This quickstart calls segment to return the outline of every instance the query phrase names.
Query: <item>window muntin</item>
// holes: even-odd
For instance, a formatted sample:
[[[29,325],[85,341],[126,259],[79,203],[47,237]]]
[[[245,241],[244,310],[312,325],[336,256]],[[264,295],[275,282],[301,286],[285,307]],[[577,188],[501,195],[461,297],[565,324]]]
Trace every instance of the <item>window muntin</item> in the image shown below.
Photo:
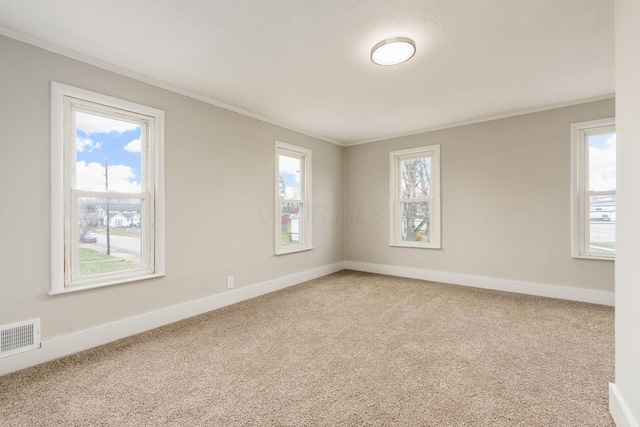
[[[310,221],[311,215],[310,189],[311,169],[311,150],[276,141],[276,175],[275,246],[276,255],[311,249],[311,225]]]
[[[439,145],[390,152],[391,188],[390,200],[391,222],[391,245],[427,248],[440,248],[439,179]]]
[[[158,276],[164,274],[163,249],[161,245],[163,235],[162,158],[162,143],[164,115],[162,111],[52,82],[52,205],[51,216],[52,272],[51,293],[55,294]]]
[[[616,189],[616,136],[614,118],[572,124],[572,256],[581,258],[604,259],[615,259]]]

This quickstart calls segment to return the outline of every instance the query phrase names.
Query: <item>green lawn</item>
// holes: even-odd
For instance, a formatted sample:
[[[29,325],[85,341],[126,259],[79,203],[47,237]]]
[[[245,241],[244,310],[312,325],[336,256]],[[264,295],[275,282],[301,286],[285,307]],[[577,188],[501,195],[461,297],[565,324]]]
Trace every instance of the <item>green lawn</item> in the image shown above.
[[[281,245],[283,246],[287,246],[292,244],[291,233],[285,232],[283,232],[281,236]]]
[[[141,229],[136,227],[131,228],[110,228],[110,235],[114,235],[130,237],[141,237]],[[106,227],[101,226],[92,231],[96,233],[102,234],[106,234]]]
[[[94,250],[85,248],[79,248],[79,263],[80,275],[84,276],[105,273],[109,273],[128,270],[132,270],[140,268],[139,265],[129,261],[125,261],[124,259],[100,253]]]

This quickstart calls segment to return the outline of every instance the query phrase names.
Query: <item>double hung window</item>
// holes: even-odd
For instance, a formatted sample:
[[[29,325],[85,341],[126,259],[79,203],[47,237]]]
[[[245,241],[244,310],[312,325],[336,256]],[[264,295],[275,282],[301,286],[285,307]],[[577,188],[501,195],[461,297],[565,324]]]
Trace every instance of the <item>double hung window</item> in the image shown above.
[[[59,293],[143,279],[163,274],[163,174],[162,145],[164,113],[159,110],[53,82],[51,96],[52,119],[51,198],[51,294]]]
[[[571,200],[572,222],[572,256],[579,258],[604,259],[614,260],[615,252],[616,193],[616,143],[615,122],[613,118],[571,124],[572,140],[572,183]]]
[[[391,176],[390,191],[391,232],[390,237],[392,246],[400,246],[426,248],[440,248],[440,145],[435,145],[404,150],[390,152],[390,172]]]
[[[311,150],[277,141],[276,140],[275,159],[276,179],[275,186],[276,190],[275,199],[275,255],[283,254],[311,249],[311,176],[312,154]]]

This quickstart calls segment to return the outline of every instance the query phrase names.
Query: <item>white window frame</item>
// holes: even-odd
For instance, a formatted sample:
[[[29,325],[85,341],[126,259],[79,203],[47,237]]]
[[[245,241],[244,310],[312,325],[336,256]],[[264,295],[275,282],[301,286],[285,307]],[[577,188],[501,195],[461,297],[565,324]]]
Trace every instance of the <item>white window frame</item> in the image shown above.
[[[390,246],[419,248],[436,249],[441,248],[440,168],[440,144],[395,151],[390,152]],[[401,169],[400,164],[403,160],[423,157],[431,157],[431,184],[432,197],[428,199],[401,199]],[[402,225],[401,204],[409,200],[413,202],[430,201],[430,242],[415,242],[402,240]]]
[[[49,295],[60,294],[159,277],[165,275],[164,224],[164,112],[157,109],[52,81],[51,87],[51,165],[50,238],[51,249],[50,284]],[[142,118],[148,122],[149,143],[142,161],[146,163],[145,188],[141,194],[135,197],[128,193],[81,191],[73,188],[76,157],[75,134],[73,130],[72,108],[88,112],[94,107],[96,112],[108,112],[114,116]],[[70,224],[77,224],[77,199],[84,196],[103,197],[108,196],[120,198],[141,198],[143,225],[142,264],[139,270],[91,276],[85,278],[75,277],[72,273],[71,255],[79,241],[79,229]]]
[[[576,258],[614,261],[616,252],[609,254],[591,251],[589,246],[590,236],[590,219],[589,196],[600,195],[615,195],[617,190],[605,191],[588,191],[589,178],[588,135],[607,133],[615,133],[615,118],[602,119],[575,123],[571,124],[571,239],[572,257]]]
[[[309,250],[313,249],[312,244],[312,199],[311,195],[312,169],[312,151],[309,149],[286,143],[279,141],[275,141],[275,211],[274,215],[275,231],[275,255],[281,255]],[[301,159],[301,194],[299,199],[280,199],[280,182],[279,159],[279,155],[284,155]],[[301,243],[294,245],[282,246],[281,228],[282,208],[282,203],[297,203],[303,206],[301,219],[302,223],[300,233],[302,234]]]

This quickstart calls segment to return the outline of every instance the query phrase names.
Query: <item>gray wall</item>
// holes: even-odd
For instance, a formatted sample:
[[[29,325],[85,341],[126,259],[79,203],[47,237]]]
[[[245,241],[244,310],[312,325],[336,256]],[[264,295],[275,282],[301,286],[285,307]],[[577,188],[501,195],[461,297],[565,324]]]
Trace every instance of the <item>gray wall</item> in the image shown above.
[[[452,272],[613,292],[614,263],[610,261],[579,260],[571,258],[569,198],[570,180],[570,123],[614,116],[614,99],[607,100],[431,132],[347,148],[345,162],[346,260]],[[433,144],[441,144],[442,250],[389,247],[389,151]]]
[[[0,139],[0,223],[3,227],[0,253],[0,325],[36,317],[41,317],[44,340],[227,291],[226,276],[234,276],[236,288],[343,261],[343,226],[338,214],[343,202],[343,148],[326,142],[244,116],[4,37],[0,37]],[[162,109],[166,114],[165,165],[166,179],[166,278],[49,297],[49,93],[51,80]],[[313,202],[319,208],[313,226],[315,250],[278,257],[273,256],[274,143],[275,139],[313,149]]]
[[[569,200],[569,123],[614,116],[614,100],[609,100],[345,148],[207,104],[196,100],[0,36],[0,130],[0,224],[4,224],[0,249],[0,325],[40,316],[44,340],[225,292],[225,277],[235,276],[236,288],[343,261],[359,261],[613,291],[613,262],[578,260],[570,258]],[[49,275],[49,85],[52,80],[162,109],[166,112],[166,278],[55,296],[47,296]],[[389,248],[388,151],[441,143],[442,171],[442,250]],[[275,139],[313,149],[314,251],[274,257],[272,214]]]

